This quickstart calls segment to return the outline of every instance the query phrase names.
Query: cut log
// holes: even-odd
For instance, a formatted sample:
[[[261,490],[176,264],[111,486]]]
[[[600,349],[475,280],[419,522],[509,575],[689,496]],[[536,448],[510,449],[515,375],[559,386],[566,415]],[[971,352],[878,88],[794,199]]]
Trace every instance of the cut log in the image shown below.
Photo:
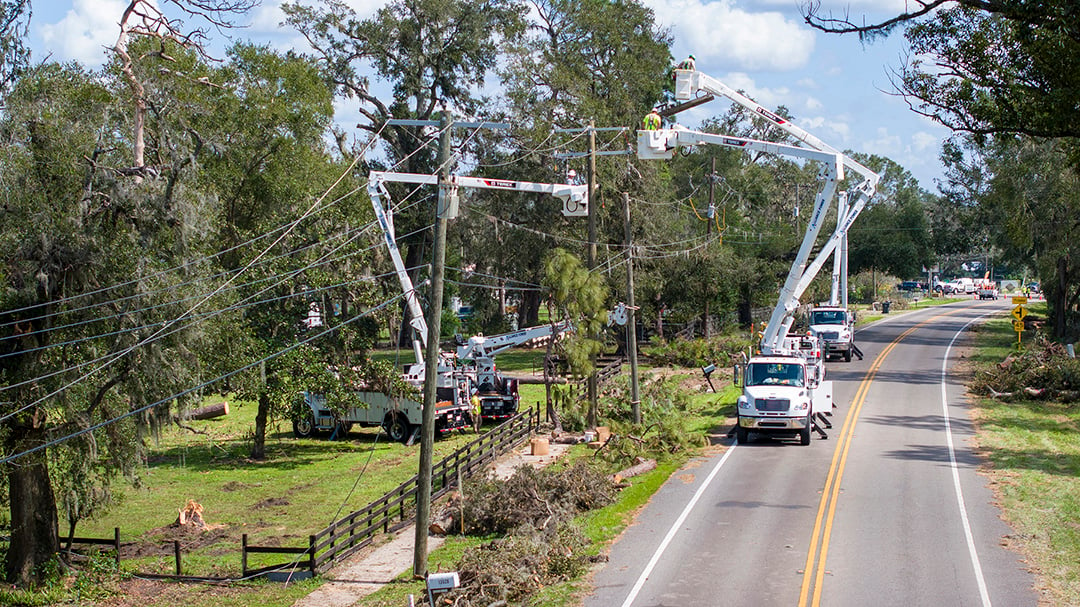
[[[656,468],[657,464],[656,459],[648,459],[614,474],[611,478],[614,483],[619,483],[624,479],[633,477],[650,471]]]
[[[200,420],[214,418],[226,415],[229,413],[228,404],[225,400],[218,403],[210,405],[194,410],[191,414],[191,419]]]

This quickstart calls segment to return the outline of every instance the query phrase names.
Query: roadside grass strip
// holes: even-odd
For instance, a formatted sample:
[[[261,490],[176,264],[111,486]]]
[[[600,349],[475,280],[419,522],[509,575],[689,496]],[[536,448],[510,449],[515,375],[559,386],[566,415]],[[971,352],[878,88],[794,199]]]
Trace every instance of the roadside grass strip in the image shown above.
[[[1036,574],[1042,601],[1048,605],[1080,605],[1080,405],[1047,400],[1016,400],[1008,402],[978,397],[974,403],[976,414],[977,446],[990,465],[984,470],[1005,519],[1015,532],[1001,540],[1022,553],[1028,565]],[[1015,351],[1016,335],[1009,320],[992,320],[977,335],[978,354],[973,371],[977,373],[1001,361],[1011,351]],[[1039,304],[1035,304],[1032,313],[1040,313]]]

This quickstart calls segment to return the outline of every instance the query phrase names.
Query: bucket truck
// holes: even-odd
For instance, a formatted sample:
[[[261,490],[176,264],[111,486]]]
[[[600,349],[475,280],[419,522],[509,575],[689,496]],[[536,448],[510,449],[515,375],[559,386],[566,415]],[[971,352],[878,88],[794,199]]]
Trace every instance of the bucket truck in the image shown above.
[[[746,442],[751,432],[798,438],[804,446],[810,443],[812,430],[816,430],[823,438],[827,437],[822,427],[832,427],[825,416],[831,415],[833,387],[825,378],[823,359],[825,348],[820,336],[813,333],[804,336],[788,334],[802,294],[833,252],[844,243],[851,224],[875,192],[879,176],[809,133],[720,82],[694,70],[676,70],[676,98],[686,101],[699,92],[724,96],[760,115],[798,140],[803,145],[793,145],[693,131],[680,127],[638,132],[638,157],[645,159],[670,159],[679,147],[699,145],[717,145],[746,151],[777,154],[820,163],[819,177],[824,184],[816,197],[813,211],[802,242],[761,340],[759,353],[735,368],[736,383],[745,389],[738,400],[736,434],[739,442]],[[848,194],[849,201],[839,206],[836,228],[814,260],[807,264],[829,207],[844,176],[847,169],[863,178]]]
[[[294,435],[309,436],[317,431],[346,431],[351,424],[383,427],[392,440],[409,443],[422,424],[422,401],[359,389],[356,394],[366,407],[351,407],[343,413],[333,414],[322,395],[304,391],[299,413],[294,419]],[[401,377],[408,383],[422,390],[425,374],[423,348],[440,346],[426,343],[428,331],[420,301],[397,248],[390,197],[384,183],[395,182],[438,185],[437,175],[372,171],[369,175],[367,190],[386,245],[402,288],[412,327],[415,362],[406,366]],[[472,426],[470,394],[480,378],[500,379],[491,358],[493,346],[473,356],[472,368],[459,365],[454,353],[440,352],[437,374],[435,429],[439,435]],[[546,193],[562,199],[564,216],[587,216],[587,186],[538,183],[471,177],[451,176],[451,208],[456,209],[458,186],[512,191]],[[507,401],[513,404],[512,416],[518,402],[516,382],[511,384],[508,393],[494,393],[491,398],[499,398],[503,404],[499,411],[508,411]],[[519,332],[505,336],[501,343],[511,343]],[[500,385],[506,390],[507,381],[499,381]],[[551,327],[537,327],[550,333]]]

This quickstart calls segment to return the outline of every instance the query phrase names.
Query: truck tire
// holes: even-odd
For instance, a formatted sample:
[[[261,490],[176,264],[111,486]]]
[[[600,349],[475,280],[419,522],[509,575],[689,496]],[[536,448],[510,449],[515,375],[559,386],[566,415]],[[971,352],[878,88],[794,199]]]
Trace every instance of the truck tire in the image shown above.
[[[740,445],[749,443],[749,431],[745,428],[740,425],[736,429],[736,435],[737,441]]]
[[[313,436],[317,433],[313,412],[308,409],[303,412],[293,419],[292,424],[294,436],[297,438],[309,438]]]
[[[406,443],[410,437],[412,428],[410,424],[404,416],[396,413],[389,413],[384,421],[383,426],[391,440],[397,442]]]
[[[806,420],[806,424],[804,428],[800,431],[799,436],[801,445],[806,446],[811,444],[812,422],[812,417],[808,415]]]
[[[850,348],[844,352],[844,358],[845,362],[851,362],[852,356],[852,352]]]

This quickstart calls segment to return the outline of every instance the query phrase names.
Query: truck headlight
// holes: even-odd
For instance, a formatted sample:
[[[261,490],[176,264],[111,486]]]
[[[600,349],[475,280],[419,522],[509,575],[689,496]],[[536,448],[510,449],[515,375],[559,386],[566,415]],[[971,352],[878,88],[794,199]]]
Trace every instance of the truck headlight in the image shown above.
[[[739,409],[752,409],[752,403],[744,396],[740,396],[737,402]]]

